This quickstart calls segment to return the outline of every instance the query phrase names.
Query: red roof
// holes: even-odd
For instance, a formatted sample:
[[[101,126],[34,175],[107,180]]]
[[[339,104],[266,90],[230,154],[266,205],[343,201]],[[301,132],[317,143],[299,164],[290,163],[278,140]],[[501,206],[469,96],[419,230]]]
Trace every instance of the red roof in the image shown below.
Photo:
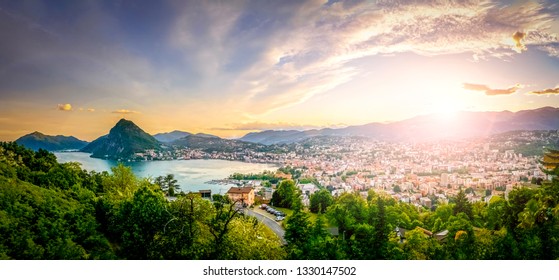
[[[249,187],[231,187],[227,193],[235,193],[237,194],[250,193],[253,189]]]

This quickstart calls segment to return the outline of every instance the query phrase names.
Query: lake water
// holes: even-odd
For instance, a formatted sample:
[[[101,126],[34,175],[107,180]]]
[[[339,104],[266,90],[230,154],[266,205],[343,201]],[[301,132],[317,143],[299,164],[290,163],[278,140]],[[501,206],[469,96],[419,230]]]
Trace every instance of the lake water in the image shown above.
[[[135,174],[139,177],[149,177],[154,178],[158,176],[163,176],[167,174],[174,174],[182,191],[188,192],[189,191],[196,192],[203,189],[208,189],[212,190],[212,194],[220,193],[225,194],[232,185],[228,185],[208,184],[207,181],[223,179],[234,173],[259,173],[265,170],[276,171],[279,166],[272,164],[251,163],[221,160],[200,160],[182,160],[160,161],[123,162],[124,165],[130,166]],[[58,161],[62,163],[67,162],[78,162],[82,164],[82,168],[89,171],[93,170],[98,172],[105,171],[110,171],[111,167],[117,166],[119,162],[115,161],[91,158],[89,153],[73,152],[55,152]]]

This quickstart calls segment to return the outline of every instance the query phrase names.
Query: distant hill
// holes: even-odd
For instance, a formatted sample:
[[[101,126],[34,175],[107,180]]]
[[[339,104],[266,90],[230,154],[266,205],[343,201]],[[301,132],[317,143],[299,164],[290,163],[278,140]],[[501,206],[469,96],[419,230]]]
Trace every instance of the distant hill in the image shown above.
[[[252,143],[244,141],[236,140],[223,139],[216,136],[199,133],[200,134],[191,135],[181,138],[170,143],[169,144],[176,147],[181,147],[205,151],[206,152],[242,152],[248,149],[259,151],[268,148],[264,145],[259,143]]]
[[[161,142],[166,143],[172,142],[179,139],[187,136],[192,135],[191,133],[182,131],[175,130],[175,131],[164,133],[160,133],[153,135],[154,138]]]
[[[21,137],[15,141],[17,143],[33,150],[44,149],[49,151],[72,150],[77,150],[81,149],[86,146],[88,142],[80,140],[72,136],[64,136],[60,135],[54,136],[45,135],[37,131]]]
[[[296,142],[305,138],[308,138],[304,131],[292,130],[282,130],[278,131],[274,130],[265,130],[267,131],[249,133],[238,140],[240,140],[249,142],[265,144],[265,145],[289,143]]]
[[[442,139],[455,139],[475,137],[484,137],[499,133],[520,130],[559,130],[559,108],[544,107],[537,109],[519,111],[514,113],[509,111],[495,112],[460,112],[453,116],[430,115],[420,116],[405,120],[386,124],[380,123],[374,123],[337,129],[329,129],[298,131],[293,130],[283,131],[275,131],[271,130],[247,134],[238,140],[269,145],[273,144],[292,143],[317,136],[363,136],[377,140],[390,141],[424,141]]]
[[[110,130],[109,134],[98,138],[82,149],[82,151],[92,153],[92,157],[114,159],[124,159],[133,157],[134,153],[142,152],[148,149],[160,149],[161,145],[154,137],[148,134],[131,121],[122,119]]]

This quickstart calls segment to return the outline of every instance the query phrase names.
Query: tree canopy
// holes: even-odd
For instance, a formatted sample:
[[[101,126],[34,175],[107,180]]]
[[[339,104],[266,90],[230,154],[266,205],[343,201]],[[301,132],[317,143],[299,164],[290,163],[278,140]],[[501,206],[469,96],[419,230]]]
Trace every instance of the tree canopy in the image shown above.
[[[285,219],[285,246],[275,233],[256,219],[243,215],[227,197],[216,195],[213,202],[201,198],[199,194],[189,193],[173,201],[166,199],[160,185],[135,176],[131,169],[122,165],[112,168],[111,172],[87,172],[76,163],[59,164],[53,154],[43,150],[35,152],[13,143],[0,143],[0,259],[355,259],[559,259],[559,180],[555,175],[533,187],[517,187],[507,192],[507,196],[493,196],[489,202],[470,202],[464,191],[460,190],[450,203],[440,203],[434,211],[398,201],[387,195],[370,190],[366,193],[344,193],[337,197],[331,197],[327,190],[321,190],[311,196],[311,214],[301,207],[300,192],[292,180],[282,180],[274,194],[274,206],[292,208],[294,212]]]

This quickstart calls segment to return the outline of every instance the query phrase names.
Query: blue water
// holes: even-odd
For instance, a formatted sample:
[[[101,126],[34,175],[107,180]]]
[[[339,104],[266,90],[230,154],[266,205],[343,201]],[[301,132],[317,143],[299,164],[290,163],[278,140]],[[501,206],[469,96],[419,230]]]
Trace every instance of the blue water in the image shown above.
[[[265,170],[276,171],[279,166],[272,164],[250,163],[236,161],[214,160],[201,160],[182,160],[160,161],[124,162],[122,163],[130,167],[136,175],[143,178],[162,176],[169,174],[174,174],[182,191],[187,192],[191,191],[196,192],[202,189],[208,189],[212,190],[212,194],[218,193],[225,194],[232,185],[207,184],[206,182],[213,180],[224,179],[234,173],[259,173]],[[119,162],[88,157],[91,154],[78,152],[62,152],[60,153],[54,153],[60,163],[69,162],[76,162],[81,163],[83,169],[90,171],[93,170],[98,172],[105,171],[110,171],[111,167],[117,166]]]

